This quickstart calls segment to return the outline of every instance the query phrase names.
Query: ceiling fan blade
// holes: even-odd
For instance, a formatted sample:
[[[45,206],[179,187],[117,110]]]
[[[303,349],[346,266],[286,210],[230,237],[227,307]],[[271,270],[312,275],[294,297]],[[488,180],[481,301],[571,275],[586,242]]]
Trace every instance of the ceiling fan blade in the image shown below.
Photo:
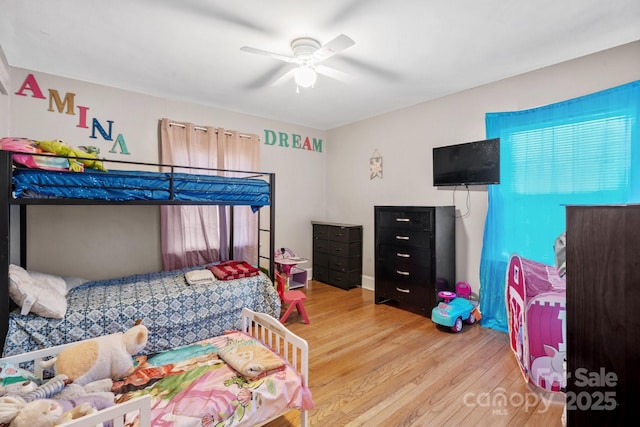
[[[366,0],[351,0],[349,1],[341,1],[340,3],[343,7],[339,7],[336,11],[331,17],[327,24],[328,25],[334,25],[338,23],[347,21],[354,18],[358,16],[361,8],[365,7],[371,7],[371,3]]]
[[[247,46],[244,46],[239,49],[245,52],[266,56],[274,58],[283,61],[293,63],[297,62],[295,58],[286,56],[271,52]]]
[[[271,35],[274,34],[273,30],[256,22],[248,20],[243,17],[221,9],[216,9],[209,15],[218,18],[216,19],[221,19],[244,28],[247,29]]]
[[[174,0],[156,0],[155,3],[168,8],[172,11],[181,11],[187,14],[195,15],[209,19],[215,19],[221,22],[239,26],[241,28],[269,35],[275,35],[276,33],[273,28],[264,25],[257,20],[251,20],[239,14],[231,12],[223,7],[213,5],[212,2],[204,2],[201,0],[184,0],[177,2]]]
[[[315,71],[318,73],[336,80],[347,83],[353,81],[352,77],[348,74],[344,72],[337,70],[333,68],[322,65],[315,66]]]
[[[356,43],[351,38],[343,34],[341,34],[335,38],[322,46],[315,51],[312,56],[318,62],[323,61],[327,59],[337,53],[345,49],[354,45]]]
[[[297,70],[297,67],[291,69],[286,73],[272,83],[271,86],[281,86],[286,83],[290,80],[293,79],[295,74]]]
[[[247,83],[244,87],[246,89],[259,89],[268,86],[288,68],[288,65],[282,62],[274,63],[274,64],[271,68],[259,76]]]

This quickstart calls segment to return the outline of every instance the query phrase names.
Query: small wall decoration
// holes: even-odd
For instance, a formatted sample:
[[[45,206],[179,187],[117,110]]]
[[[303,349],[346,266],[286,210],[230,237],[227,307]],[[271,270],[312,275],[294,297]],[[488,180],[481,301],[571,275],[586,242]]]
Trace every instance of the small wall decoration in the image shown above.
[[[370,159],[370,178],[371,180],[377,177],[382,178],[382,166],[383,158],[376,148]]]

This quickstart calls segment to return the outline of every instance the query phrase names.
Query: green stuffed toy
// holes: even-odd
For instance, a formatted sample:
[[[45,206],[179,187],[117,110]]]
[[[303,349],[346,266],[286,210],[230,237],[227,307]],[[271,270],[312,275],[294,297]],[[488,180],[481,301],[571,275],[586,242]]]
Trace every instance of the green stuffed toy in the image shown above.
[[[54,140],[50,141],[35,141],[36,146],[40,148],[41,150],[55,154],[68,157],[69,165],[69,170],[76,172],[82,172],[84,167],[100,170],[106,172],[107,170],[103,165],[102,161],[98,160],[96,151],[88,152],[75,149],[60,140]]]

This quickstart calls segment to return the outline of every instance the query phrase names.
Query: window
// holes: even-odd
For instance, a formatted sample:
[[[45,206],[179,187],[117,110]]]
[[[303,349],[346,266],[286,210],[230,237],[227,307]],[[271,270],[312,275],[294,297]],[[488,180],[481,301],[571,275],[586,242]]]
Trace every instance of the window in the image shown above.
[[[486,117],[487,138],[501,138],[501,184],[488,187],[489,204],[485,226],[480,271],[480,302],[483,312],[482,325],[507,332],[507,317],[504,295],[504,278],[509,257],[515,253],[527,258],[550,265],[555,264],[554,241],[565,229],[565,206],[572,204],[611,204],[640,202],[640,81],[578,98],[529,110],[499,113],[488,113]]]
[[[620,188],[625,190],[629,187],[631,150],[630,142],[631,117],[616,115],[616,116],[516,132],[509,135],[509,175],[505,183],[514,193],[534,195],[561,194],[574,199],[580,199],[580,195],[597,192],[601,198],[606,193],[611,193],[612,198],[619,198]]]

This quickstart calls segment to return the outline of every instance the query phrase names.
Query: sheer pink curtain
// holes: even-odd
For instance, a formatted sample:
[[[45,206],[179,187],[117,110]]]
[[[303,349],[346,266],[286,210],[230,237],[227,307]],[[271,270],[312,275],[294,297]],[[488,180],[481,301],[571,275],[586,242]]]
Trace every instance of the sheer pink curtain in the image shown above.
[[[218,158],[221,160],[220,167],[226,169],[249,171],[258,171],[260,167],[259,157],[260,143],[257,135],[241,135],[236,131],[226,131],[218,128],[218,141],[220,152],[225,154]],[[256,265],[258,264],[258,213],[252,213],[250,206],[235,206],[234,211],[234,258],[238,260],[244,260]],[[224,212],[229,215],[229,207]]]
[[[170,270],[228,259],[228,208],[212,206],[161,206],[161,233],[163,269]],[[160,159],[162,163],[175,165],[225,169],[256,170],[259,166],[259,140],[254,134],[248,138],[242,137],[237,133],[207,126],[197,126],[193,124],[175,121],[164,118],[161,124],[161,150]],[[257,264],[257,214],[252,214],[249,207],[236,207],[234,228],[236,247],[233,257]],[[191,172],[183,169],[179,171]]]

